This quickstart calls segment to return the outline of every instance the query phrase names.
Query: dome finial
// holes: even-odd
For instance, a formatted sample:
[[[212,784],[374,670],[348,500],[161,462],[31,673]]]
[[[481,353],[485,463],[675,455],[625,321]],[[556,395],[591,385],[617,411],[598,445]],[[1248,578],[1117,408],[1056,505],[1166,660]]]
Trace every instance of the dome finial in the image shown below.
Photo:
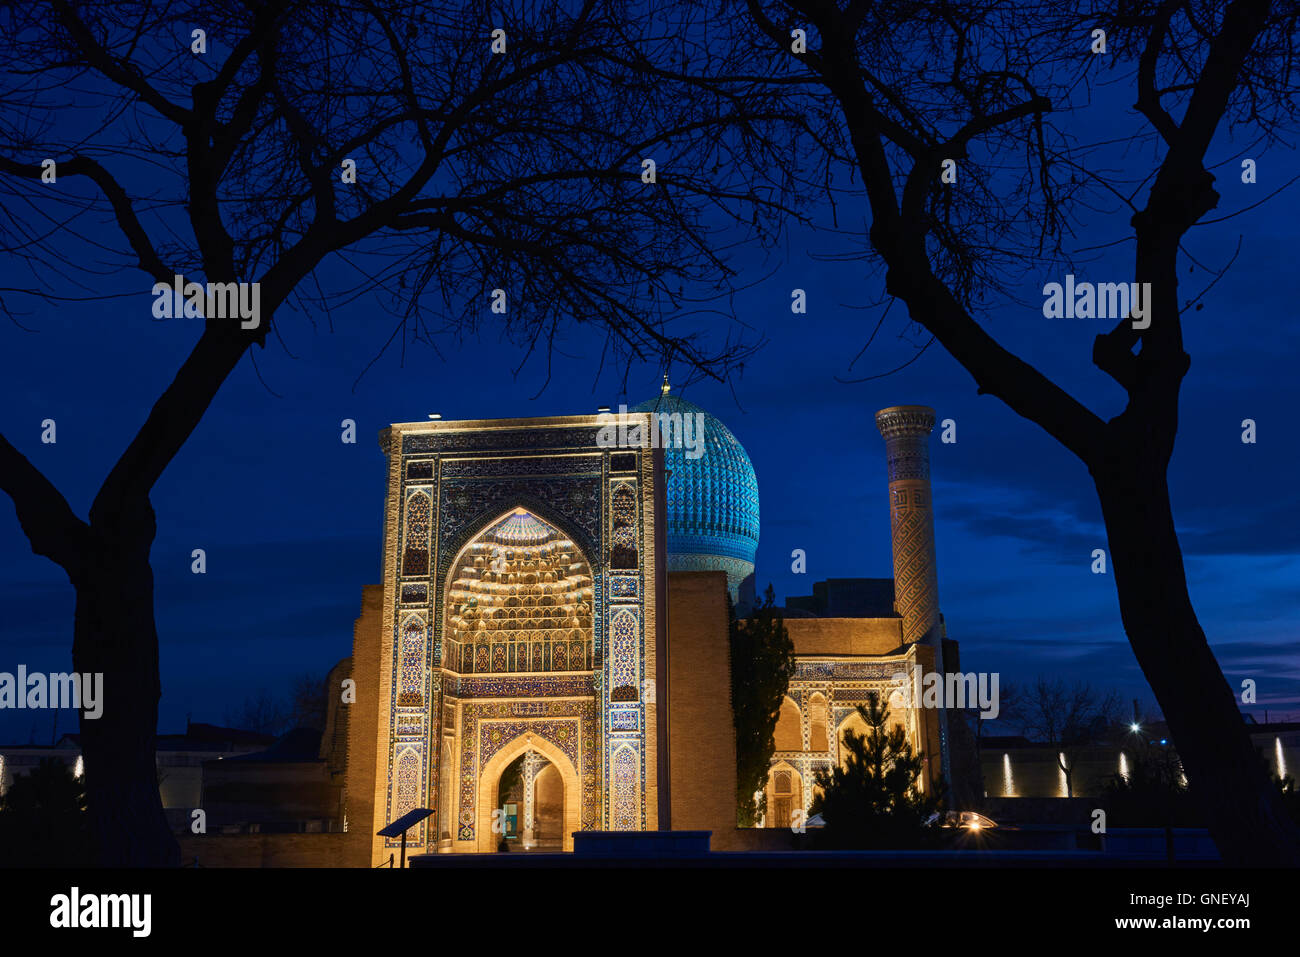
[[[661,387],[661,395],[668,395],[670,391],[671,387],[669,383],[669,378],[667,373],[664,373],[663,378],[663,383]]]

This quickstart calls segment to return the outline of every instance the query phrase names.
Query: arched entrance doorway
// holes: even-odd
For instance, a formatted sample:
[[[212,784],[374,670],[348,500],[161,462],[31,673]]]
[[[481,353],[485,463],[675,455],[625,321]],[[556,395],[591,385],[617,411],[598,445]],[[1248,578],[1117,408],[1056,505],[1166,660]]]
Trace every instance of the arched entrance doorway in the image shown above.
[[[564,788],[562,778],[557,768],[548,762],[535,776],[533,788],[533,848],[539,851],[559,851],[563,849],[564,828],[563,809]]]
[[[558,769],[537,751],[528,750],[505,767],[497,781],[494,808],[494,834],[499,841],[504,840],[511,852],[560,852],[563,848],[564,826],[564,780]]]
[[[577,772],[563,751],[543,738],[530,734],[521,734],[501,749],[484,765],[479,780],[477,822],[477,851],[486,852],[496,851],[505,831],[511,850],[539,850],[572,851],[572,833],[580,828],[579,796],[580,792]],[[515,836],[511,839],[511,803],[515,804],[513,829]]]
[[[595,826],[600,806],[596,775],[597,706],[594,685],[593,623],[599,608],[591,562],[570,532],[520,505],[490,521],[460,546],[445,577],[442,663],[451,693],[443,693],[442,726],[448,756],[440,770],[440,791],[450,806],[445,817],[454,825],[442,849],[452,852],[495,852],[504,837],[510,850],[572,850],[572,831]]]

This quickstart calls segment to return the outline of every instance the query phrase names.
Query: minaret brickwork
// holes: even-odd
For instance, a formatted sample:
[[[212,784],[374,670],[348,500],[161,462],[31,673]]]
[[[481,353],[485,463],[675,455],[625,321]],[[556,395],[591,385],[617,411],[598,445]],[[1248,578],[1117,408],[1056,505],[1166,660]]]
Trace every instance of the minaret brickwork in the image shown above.
[[[928,438],[935,421],[934,410],[919,406],[902,406],[884,409],[876,414],[876,424],[885,440],[888,470],[896,609],[903,619],[904,640],[909,643],[920,642],[937,646],[940,640],[936,558],[928,456]]]
[[[935,411],[925,406],[900,406],[883,409],[876,414],[875,423],[885,441],[888,472],[896,610],[903,620],[904,642],[926,644],[934,650],[935,671],[943,675],[943,630],[940,625],[936,554],[928,453],[929,435],[935,424]],[[949,739],[946,714],[941,708],[938,715],[942,769],[949,786],[953,785],[949,756]]]

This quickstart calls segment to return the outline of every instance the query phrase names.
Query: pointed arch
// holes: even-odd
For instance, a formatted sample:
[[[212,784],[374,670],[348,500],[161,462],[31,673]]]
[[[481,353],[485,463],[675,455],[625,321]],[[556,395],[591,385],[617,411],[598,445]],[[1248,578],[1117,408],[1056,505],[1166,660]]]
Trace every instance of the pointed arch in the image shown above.
[[[390,823],[420,806],[422,791],[421,785],[422,767],[421,755],[415,747],[407,747],[400,750],[397,757],[393,779],[393,793],[391,805]],[[422,824],[419,830],[411,833],[418,844],[418,836],[423,830]]]
[[[793,812],[804,809],[804,784],[802,775],[793,765],[786,761],[780,761],[770,769],[766,786],[767,796],[767,811],[764,822],[764,827],[777,828],[787,828],[793,825]]]
[[[856,709],[849,712],[838,725],[836,731],[836,763],[842,767],[846,765],[848,752],[845,743],[846,732],[852,730],[857,736],[864,737],[868,735],[870,729]]]
[[[615,752],[611,761],[611,785],[612,789],[611,812],[611,829],[616,830],[638,830],[640,826],[640,762],[637,750],[631,744],[623,744]]]
[[[455,567],[466,547],[487,530],[518,509],[524,509],[558,530],[574,543],[595,574],[601,570],[601,544],[577,523],[558,511],[552,504],[525,492],[515,491],[508,495],[500,495],[462,524],[460,530],[447,539],[439,560],[438,577],[444,584],[448,575]]]
[[[594,620],[597,603],[595,582],[588,556],[564,531],[522,505],[500,513],[467,538],[452,561],[443,585],[442,666],[460,673],[567,672],[588,670],[593,660]]]
[[[775,751],[803,751],[802,719],[799,707],[790,696],[785,696],[782,701],[774,734]]]
[[[828,703],[826,697],[817,691],[810,696],[808,706],[808,714],[810,731],[808,751],[824,754],[829,751],[828,726]]]
[[[580,801],[581,791],[577,771],[565,753],[558,747],[536,733],[522,732],[499,750],[483,766],[477,782],[476,836],[477,850],[481,852],[495,852],[499,837],[492,832],[492,815],[496,789],[502,772],[521,755],[532,749],[543,756],[559,771],[563,786],[563,849],[571,852],[573,848],[573,832],[580,829]]]

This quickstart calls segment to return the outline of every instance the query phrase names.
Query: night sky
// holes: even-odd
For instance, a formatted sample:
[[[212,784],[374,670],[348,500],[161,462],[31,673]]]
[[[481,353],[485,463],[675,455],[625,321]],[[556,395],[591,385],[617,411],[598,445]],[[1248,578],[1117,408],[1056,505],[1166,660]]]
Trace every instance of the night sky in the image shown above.
[[[884,373],[913,358],[928,338],[897,303],[870,349],[853,362],[879,316],[882,277],[870,264],[825,259],[862,250],[864,232],[845,228],[861,207],[834,233],[796,232],[778,251],[738,251],[736,312],[763,347],[731,384],[694,383],[681,393],[724,420],[748,450],[757,471],[762,504],[757,586],[773,583],[779,599],[809,592],[817,579],[891,575],[884,452],[872,415],[889,404],[925,404],[957,422],[957,444],[931,443],[941,606],[966,670],[999,671],[1003,681],[1024,681],[1040,674],[1080,678],[1156,707],[1122,631],[1112,576],[1091,574],[1091,551],[1106,546],[1097,499],[1084,466],[1033,425],[976,391],[970,376],[936,344],[896,375],[854,385],[838,381]],[[281,339],[242,363],[154,492],[159,531],[153,551],[163,682],[159,730],[182,731],[187,717],[216,723],[261,688],[283,696],[299,674],[323,674],[349,651],[363,584],[379,582],[385,466],[376,435],[389,422],[585,413],[654,396],[662,373],[657,363],[632,367],[621,395],[622,369],[597,374],[602,337],[571,325],[544,392],[545,362],[524,357],[489,328],[481,337],[393,348],[356,381],[393,330],[393,317],[364,300],[338,308],[330,324],[283,312],[277,319]],[[1200,262],[1222,266],[1243,243],[1237,262],[1184,321],[1192,368],[1185,382],[1171,484],[1194,606],[1231,683],[1254,677],[1259,687],[1258,716],[1300,718],[1300,485],[1298,481],[1296,270],[1300,191],[1293,189],[1226,223],[1195,230],[1188,246]],[[7,293],[24,327],[0,321],[0,427],[84,515],[99,485],[196,339],[196,320],[153,320],[148,281],[138,272],[96,282],[114,296],[93,302],[50,304]],[[0,508],[0,671],[69,670],[74,592],[61,569],[31,552],[7,500]],[[980,313],[986,329],[1107,418],[1122,410],[1123,393],[1090,363],[1091,341],[1109,322],[1043,319],[1041,286],[1065,278],[1063,269],[1023,276],[1014,300],[993,301]],[[1260,164],[1260,184],[1239,184],[1237,150],[1226,140],[1215,149],[1222,215],[1257,201],[1293,176],[1294,153],[1281,148]],[[49,741],[52,715],[0,711],[0,742]],[[1075,237],[1078,250],[1132,236],[1123,210],[1093,217]],[[1103,282],[1132,278],[1131,242],[1094,254],[1088,269]],[[1199,294],[1209,277],[1199,268],[1183,275],[1185,297]],[[790,314],[790,289],[808,290],[809,315]],[[194,547],[207,550],[207,575],[189,572]],[[41,421],[57,420],[58,444],[40,443]],[[1258,422],[1258,444],[1240,442],[1243,418]],[[344,418],[357,421],[357,444],[339,442]],[[794,548],[807,552],[807,574],[790,573]],[[75,714],[62,714],[59,729],[76,731]],[[4,286],[24,282],[6,267]]]

